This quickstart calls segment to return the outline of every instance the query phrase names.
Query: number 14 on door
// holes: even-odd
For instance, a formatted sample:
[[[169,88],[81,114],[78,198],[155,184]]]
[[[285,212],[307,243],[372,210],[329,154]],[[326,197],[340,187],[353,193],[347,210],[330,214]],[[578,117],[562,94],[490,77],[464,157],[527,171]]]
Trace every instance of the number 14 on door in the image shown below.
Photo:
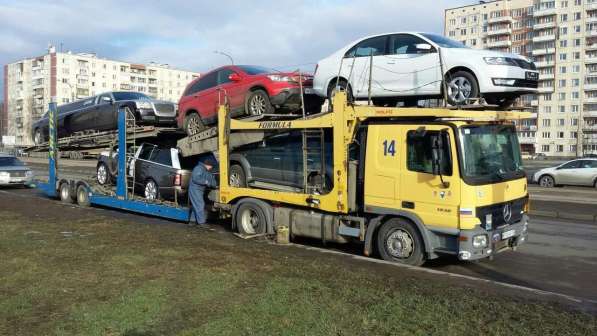
[[[384,156],[389,156],[387,155],[394,156],[395,156],[395,140],[384,140],[383,142],[384,152]]]

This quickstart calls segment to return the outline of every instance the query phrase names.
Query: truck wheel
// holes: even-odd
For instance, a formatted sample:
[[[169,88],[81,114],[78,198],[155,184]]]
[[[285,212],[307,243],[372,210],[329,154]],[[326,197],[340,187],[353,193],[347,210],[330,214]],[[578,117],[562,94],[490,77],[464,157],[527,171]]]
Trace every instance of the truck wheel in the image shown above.
[[[184,131],[190,136],[198,133],[205,129],[205,127],[199,115],[195,112],[191,112],[185,117],[184,124]]]
[[[230,166],[229,177],[229,183],[231,187],[245,188],[247,187],[246,176],[246,175],[243,168],[239,165],[234,165]]]
[[[377,244],[379,255],[385,260],[400,263],[416,266],[420,266],[425,262],[425,258],[423,241],[416,226],[407,220],[398,218],[387,220],[379,230],[377,236]]]
[[[247,98],[245,110],[247,115],[253,116],[257,116],[265,114],[271,114],[274,112],[274,108],[271,104],[268,94],[262,90],[255,90],[249,94]]]
[[[88,188],[84,185],[82,184],[77,187],[77,192],[76,197],[78,205],[85,207],[91,206],[90,205],[89,195],[89,191]]]
[[[106,185],[111,183],[111,179],[109,170],[106,164],[102,163],[100,163],[97,167],[97,172],[96,176],[97,180],[100,185]]]
[[[64,182],[60,184],[59,191],[60,198],[61,202],[66,203],[73,203],[73,200],[71,196],[70,188],[70,184],[68,182]]]
[[[235,218],[236,223],[235,223],[239,233],[246,235],[252,235],[265,233],[267,229],[267,219],[266,214],[264,210],[259,204],[252,202],[245,202],[241,204],[237,210]]]
[[[159,188],[155,181],[151,179],[150,179],[146,181],[144,189],[144,197],[149,200],[155,200],[159,199]]]
[[[554,178],[548,175],[543,175],[539,180],[539,185],[542,187],[548,188],[552,188],[555,186],[555,182]]]

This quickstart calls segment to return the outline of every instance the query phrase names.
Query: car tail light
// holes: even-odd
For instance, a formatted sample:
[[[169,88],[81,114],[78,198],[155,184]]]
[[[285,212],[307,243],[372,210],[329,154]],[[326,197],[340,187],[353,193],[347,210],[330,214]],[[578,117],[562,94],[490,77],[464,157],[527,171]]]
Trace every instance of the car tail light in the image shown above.
[[[181,186],[181,181],[182,179],[181,174],[176,174],[174,177],[174,186]]]

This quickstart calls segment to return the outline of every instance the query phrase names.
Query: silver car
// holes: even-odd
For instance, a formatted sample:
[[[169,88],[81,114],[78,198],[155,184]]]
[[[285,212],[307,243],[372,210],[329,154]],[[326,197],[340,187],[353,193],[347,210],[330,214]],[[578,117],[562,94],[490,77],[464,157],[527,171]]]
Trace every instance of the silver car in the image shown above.
[[[23,185],[28,186],[33,183],[33,173],[29,167],[28,167],[21,161],[14,156],[8,154],[0,153],[0,186],[10,186],[14,185],[21,186]]]
[[[559,185],[572,185],[597,187],[597,158],[583,158],[569,161],[555,167],[545,168],[538,171],[533,175],[533,181],[544,187],[553,187]]]

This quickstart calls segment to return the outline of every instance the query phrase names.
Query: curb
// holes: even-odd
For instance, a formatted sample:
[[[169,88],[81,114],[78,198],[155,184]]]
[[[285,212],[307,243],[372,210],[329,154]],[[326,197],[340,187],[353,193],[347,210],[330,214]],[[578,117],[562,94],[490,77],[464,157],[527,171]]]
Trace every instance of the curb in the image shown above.
[[[555,211],[541,210],[532,210],[528,213],[532,216],[535,215],[535,216],[548,217],[564,219],[588,221],[597,224],[597,214],[585,214],[571,213]]]

